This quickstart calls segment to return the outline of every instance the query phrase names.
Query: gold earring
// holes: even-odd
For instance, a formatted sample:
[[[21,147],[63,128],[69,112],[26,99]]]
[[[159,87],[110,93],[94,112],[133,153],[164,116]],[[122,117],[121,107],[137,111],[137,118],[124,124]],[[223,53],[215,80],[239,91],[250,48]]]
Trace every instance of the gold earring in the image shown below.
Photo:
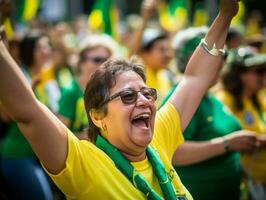
[[[106,124],[102,122],[102,129],[104,133],[107,133],[107,129]]]

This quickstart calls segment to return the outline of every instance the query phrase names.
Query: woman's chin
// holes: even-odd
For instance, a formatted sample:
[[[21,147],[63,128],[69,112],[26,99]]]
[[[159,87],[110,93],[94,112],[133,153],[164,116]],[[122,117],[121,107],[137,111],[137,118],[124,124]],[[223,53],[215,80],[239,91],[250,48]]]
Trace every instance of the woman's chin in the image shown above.
[[[151,135],[149,136],[144,136],[140,138],[136,138],[134,141],[135,144],[140,147],[146,147],[150,144],[152,140],[152,136]]]

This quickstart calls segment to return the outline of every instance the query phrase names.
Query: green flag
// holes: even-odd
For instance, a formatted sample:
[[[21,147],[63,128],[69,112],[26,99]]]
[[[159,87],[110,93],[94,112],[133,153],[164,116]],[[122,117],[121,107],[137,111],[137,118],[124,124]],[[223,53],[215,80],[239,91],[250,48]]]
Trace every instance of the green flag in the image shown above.
[[[89,24],[92,31],[98,31],[103,32],[109,35],[114,37],[116,35],[115,28],[117,21],[117,12],[114,6],[113,1],[114,0],[96,0],[94,4],[93,9],[91,12],[89,16]]]
[[[188,23],[188,0],[170,0],[168,4],[164,2],[165,3],[162,3],[159,13],[159,17],[160,23],[162,26],[162,27],[171,32],[174,31],[176,31],[185,27]]]
[[[195,6],[195,9],[193,19],[193,26],[197,27],[206,25],[208,24],[209,16],[206,10],[205,6],[203,2],[197,2]]]
[[[19,21],[23,21],[26,22],[30,20],[35,17],[39,8],[40,4],[40,0],[20,0],[18,4],[18,13],[17,17]]]

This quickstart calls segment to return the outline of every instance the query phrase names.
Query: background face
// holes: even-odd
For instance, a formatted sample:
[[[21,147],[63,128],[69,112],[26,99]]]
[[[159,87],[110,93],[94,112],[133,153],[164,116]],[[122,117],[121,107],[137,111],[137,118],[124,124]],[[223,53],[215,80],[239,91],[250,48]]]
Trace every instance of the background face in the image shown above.
[[[34,55],[35,63],[40,65],[48,61],[51,57],[52,50],[50,45],[48,37],[44,37],[46,36],[42,37],[37,41],[36,46],[34,50]]]
[[[149,67],[154,69],[157,70],[161,69],[166,68],[173,57],[173,49],[172,49],[170,44],[170,40],[166,39],[164,39],[156,41],[150,51],[146,53],[145,60],[145,64]]]
[[[81,64],[80,62],[80,70],[82,74],[85,74],[89,76],[90,77],[102,63],[106,61],[111,55],[110,51],[107,48],[103,47],[97,47],[93,49],[86,52],[85,59]]]
[[[242,73],[241,78],[244,88],[244,90],[246,90],[252,93],[256,93],[257,92],[261,89],[262,89],[264,80],[262,79],[264,78],[263,73],[260,72],[254,69],[251,69],[246,72]]]

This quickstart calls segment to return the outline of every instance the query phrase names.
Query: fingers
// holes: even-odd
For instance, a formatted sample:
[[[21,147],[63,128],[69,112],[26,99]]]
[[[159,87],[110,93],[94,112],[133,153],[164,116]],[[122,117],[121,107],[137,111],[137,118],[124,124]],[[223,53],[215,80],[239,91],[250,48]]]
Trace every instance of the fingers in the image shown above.
[[[257,147],[260,148],[265,148],[266,146],[266,136],[258,136],[257,139]]]
[[[253,152],[258,149],[263,148],[265,148],[266,146],[266,138],[265,136],[261,137],[262,136],[258,136],[256,137],[250,137],[248,138],[244,148],[244,152],[252,153]]]
[[[8,49],[9,48],[8,44],[8,40],[5,32],[5,28],[4,25],[0,25],[0,40],[2,40],[7,48]]]
[[[141,11],[141,15],[144,21],[145,19],[145,21],[149,20],[153,13],[156,9],[156,0],[145,0],[142,2]]]

